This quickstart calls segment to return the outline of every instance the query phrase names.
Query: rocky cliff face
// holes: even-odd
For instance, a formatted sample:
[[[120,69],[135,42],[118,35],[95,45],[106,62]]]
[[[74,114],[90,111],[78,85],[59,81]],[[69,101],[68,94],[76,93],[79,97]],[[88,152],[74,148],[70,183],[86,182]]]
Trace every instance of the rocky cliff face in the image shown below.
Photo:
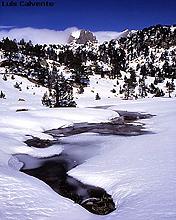
[[[71,33],[70,35],[67,43],[69,44],[73,42],[77,44],[84,44],[88,42],[96,43],[97,42],[101,43],[105,41],[109,41],[113,39],[116,40],[118,40],[123,37],[127,37],[130,33],[131,31],[127,29],[122,32],[118,34],[118,36],[116,36],[117,34],[117,32],[104,32],[102,31],[100,36],[100,32],[97,32],[97,35],[89,31],[85,30],[79,30]],[[102,42],[102,36],[104,40]]]
[[[81,30],[79,34],[79,36],[74,36],[74,33],[71,34],[68,40],[68,42],[69,44],[73,42],[77,43],[78,44],[84,44],[88,42],[97,42],[96,38],[93,34],[92,32],[84,30]]]

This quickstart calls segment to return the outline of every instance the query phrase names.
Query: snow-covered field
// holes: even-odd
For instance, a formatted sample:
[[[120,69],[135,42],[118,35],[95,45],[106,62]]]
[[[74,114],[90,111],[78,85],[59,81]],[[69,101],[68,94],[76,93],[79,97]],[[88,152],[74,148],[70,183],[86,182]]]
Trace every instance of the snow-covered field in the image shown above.
[[[175,136],[176,130],[175,126],[176,116],[176,100],[172,99],[145,99],[147,100],[133,101],[120,101],[117,105],[112,107],[112,109],[116,109],[134,111],[146,111],[158,115],[151,119],[143,120],[146,124],[146,128],[155,133],[139,136],[130,137],[110,136],[101,136],[96,141],[102,149],[101,153],[95,157],[90,159],[85,163],[70,171],[69,174],[87,183],[97,185],[102,187],[112,194],[115,201],[118,207],[119,208],[104,219],[137,220],[141,219],[148,220],[158,220],[167,219],[172,220],[176,219],[176,199],[176,191],[175,187],[176,183],[176,165],[175,161],[176,147],[176,141]]]
[[[107,98],[108,94],[104,93],[104,97],[98,101],[93,100],[94,92],[92,98],[88,92],[83,95],[78,96],[77,103],[82,108],[68,109],[49,109],[42,106],[40,100],[46,88],[36,87],[31,83],[19,77],[14,80],[22,81],[22,92],[14,87],[15,81],[12,80],[4,81],[0,79],[0,88],[6,95],[6,99],[0,99],[0,213],[0,219],[5,220],[27,220],[32,219],[39,220],[48,219],[55,220],[59,219],[66,220],[98,220],[102,219],[111,220],[117,219],[122,220],[172,220],[176,219],[176,187],[176,162],[175,164],[176,144],[175,136],[176,130],[175,126],[176,116],[176,98],[149,98],[133,101],[126,101],[118,99],[115,97]],[[18,171],[20,165],[11,155],[15,153],[26,153],[34,156],[43,157],[56,154],[60,154],[65,145],[53,146],[46,149],[40,149],[30,148],[22,142],[31,135],[45,139],[51,139],[52,137],[42,132],[48,129],[57,128],[63,126],[67,126],[76,122],[96,122],[107,121],[119,115],[113,109],[133,111],[142,111],[157,115],[153,118],[143,120],[147,129],[154,133],[138,136],[125,137],[121,136],[104,136],[88,133],[72,136],[65,138],[66,142],[74,143],[75,148],[77,143],[82,142],[85,149],[89,141],[90,151],[96,151],[93,157],[86,160],[86,162],[69,171],[69,175],[71,175],[86,183],[103,187],[112,195],[117,206],[117,210],[106,216],[98,216],[90,213],[70,200],[60,196],[44,183],[41,181]],[[85,108],[85,106],[110,105],[108,109],[97,109]],[[17,109],[28,109],[28,111],[22,111],[16,112]],[[26,101],[17,101],[22,98]],[[95,150],[94,144],[99,150]],[[26,88],[28,84],[29,89]],[[85,152],[89,151],[87,148]]]

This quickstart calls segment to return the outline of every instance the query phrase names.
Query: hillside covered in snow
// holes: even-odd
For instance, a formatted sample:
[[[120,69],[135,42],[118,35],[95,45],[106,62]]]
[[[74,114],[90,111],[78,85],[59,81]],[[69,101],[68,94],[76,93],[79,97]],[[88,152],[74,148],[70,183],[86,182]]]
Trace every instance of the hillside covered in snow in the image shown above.
[[[73,100],[72,93],[72,88],[76,88],[81,95],[91,83],[92,75],[97,78],[114,80],[113,85],[110,90],[115,96],[127,99],[135,99],[147,97],[175,96],[174,89],[175,91],[176,65],[176,30],[174,26],[165,26],[157,25],[139,31],[131,32],[125,37],[100,44],[89,41],[84,44],[79,44],[74,41],[67,45],[33,45],[32,42],[25,42],[22,38],[19,43],[14,40],[4,39],[0,42],[0,69],[1,73],[8,74],[6,73],[21,75],[31,80],[35,80],[37,84],[47,87],[49,91],[47,95],[51,100],[55,99],[53,93],[58,93],[58,87],[64,87],[68,94],[66,99]],[[55,101],[49,105],[55,105]],[[105,88],[109,94],[109,89]],[[73,102],[69,105],[75,105]]]

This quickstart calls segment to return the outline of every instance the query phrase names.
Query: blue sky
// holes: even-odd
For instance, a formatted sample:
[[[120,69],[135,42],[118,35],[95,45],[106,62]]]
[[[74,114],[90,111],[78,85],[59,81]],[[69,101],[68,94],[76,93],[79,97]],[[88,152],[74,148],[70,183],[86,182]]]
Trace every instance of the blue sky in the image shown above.
[[[0,26],[6,25],[20,27],[47,28],[49,29],[62,30],[66,28],[75,26],[79,28],[83,28],[88,29],[92,31],[121,31],[127,28],[132,29],[141,29],[148,26],[155,24],[176,24],[176,1],[174,0],[130,0],[89,0],[85,1],[81,0],[52,0],[56,3],[54,7],[41,8],[37,7],[38,8],[30,7],[31,8],[23,7],[0,7]]]

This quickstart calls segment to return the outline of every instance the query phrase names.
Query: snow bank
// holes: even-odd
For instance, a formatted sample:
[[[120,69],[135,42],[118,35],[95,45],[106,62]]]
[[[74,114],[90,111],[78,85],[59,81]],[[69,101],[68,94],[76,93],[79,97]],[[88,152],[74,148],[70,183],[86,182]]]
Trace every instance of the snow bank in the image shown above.
[[[78,179],[89,184],[93,184],[105,188],[108,192],[112,194],[115,201],[118,206],[117,210],[109,215],[106,219],[116,220],[117,219],[122,220],[126,219],[131,220],[167,219],[172,220],[176,219],[176,210],[175,212],[176,202],[175,198],[176,194],[176,190],[175,186],[176,182],[175,156],[176,152],[176,141],[175,137],[176,129],[175,125],[176,117],[176,99],[168,99],[160,98],[156,99],[148,99],[137,101],[122,101],[112,108],[121,110],[136,111],[138,110],[155,114],[158,116],[143,121],[150,129],[154,133],[140,136],[129,137],[111,136],[100,137],[99,142],[96,137],[97,143],[102,149],[101,154],[89,159],[83,164],[69,171],[69,174]]]
[[[41,181],[35,178],[28,176],[23,173],[18,172],[7,167],[0,167],[0,219],[5,220],[11,220],[9,219],[18,220],[27,220],[31,219],[40,220],[47,220],[45,219],[55,220],[57,219],[68,220],[68,212],[71,213],[71,217],[69,219],[76,220],[80,219],[81,215],[85,220],[90,219],[94,216],[83,209],[83,208],[69,200],[65,198],[60,196],[51,189],[51,188]]]
[[[0,123],[0,140],[1,138],[0,150],[8,154],[21,153],[26,153],[35,156],[42,157],[50,156],[54,154],[60,154],[62,150],[62,147],[57,147],[57,148],[53,146],[47,149],[37,149],[29,147],[23,143],[27,139],[26,135],[31,136],[35,136],[44,139],[52,139],[52,137],[42,132],[50,129],[54,129],[71,125],[76,122],[99,122],[108,121],[113,118],[118,116],[118,114],[111,110],[104,110],[80,108],[58,108],[52,109],[41,106],[41,98],[46,89],[42,87],[35,87],[34,84],[25,79],[15,75],[15,80],[13,80],[9,76],[7,81],[0,79],[0,85],[2,90],[6,95],[6,99],[1,99],[0,114],[1,114]],[[22,91],[20,91],[14,87],[15,81],[21,84]],[[21,109],[25,109],[28,111],[23,111],[15,112]],[[24,101],[18,101],[21,97]]]
[[[81,207],[75,204],[71,201],[62,197],[57,194],[49,187],[45,183],[30,176],[28,176],[18,171],[22,165],[19,161],[12,156],[12,154],[28,154],[37,157],[46,157],[62,153],[63,147],[60,145],[56,145],[43,149],[39,149],[27,146],[24,141],[32,136],[38,137],[44,139],[53,139],[50,135],[42,133],[47,130],[71,125],[76,122],[106,122],[115,117],[120,116],[112,110],[104,110],[84,108],[63,108],[51,109],[41,106],[41,100],[42,96],[46,89],[42,87],[36,87],[34,84],[23,78],[15,76],[15,80],[12,80],[10,76],[9,76],[7,81],[3,81],[0,77],[0,89],[6,94],[6,99],[0,99],[0,167],[0,219],[5,220],[11,219],[16,220],[24,220],[33,219],[40,220],[49,219],[54,220],[58,219],[68,220],[68,213],[71,213],[70,220],[77,220],[81,218],[85,220],[93,218],[93,214],[89,213]],[[21,84],[22,91],[20,91],[14,87],[15,81]],[[27,111],[15,111],[20,109],[26,109]]]

